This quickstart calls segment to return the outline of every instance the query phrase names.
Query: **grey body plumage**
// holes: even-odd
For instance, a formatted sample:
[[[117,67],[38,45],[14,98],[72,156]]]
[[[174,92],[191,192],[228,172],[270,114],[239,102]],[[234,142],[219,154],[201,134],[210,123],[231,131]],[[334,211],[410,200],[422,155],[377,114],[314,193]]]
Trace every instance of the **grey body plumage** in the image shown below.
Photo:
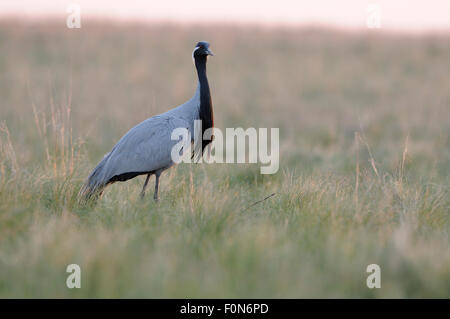
[[[111,151],[105,155],[98,165],[94,168],[80,192],[82,198],[87,199],[100,194],[107,185],[118,181],[125,181],[140,175],[148,175],[141,193],[143,197],[150,175],[154,174],[156,177],[154,199],[158,200],[159,175],[174,164],[171,157],[171,151],[177,141],[171,139],[172,131],[177,128],[186,128],[194,137],[194,120],[206,121],[211,127],[213,122],[212,107],[208,82],[206,76],[206,55],[212,55],[207,42],[199,42],[193,52],[193,56],[199,79],[197,90],[190,100],[179,106],[164,113],[148,118],[131,129],[118,141]]]

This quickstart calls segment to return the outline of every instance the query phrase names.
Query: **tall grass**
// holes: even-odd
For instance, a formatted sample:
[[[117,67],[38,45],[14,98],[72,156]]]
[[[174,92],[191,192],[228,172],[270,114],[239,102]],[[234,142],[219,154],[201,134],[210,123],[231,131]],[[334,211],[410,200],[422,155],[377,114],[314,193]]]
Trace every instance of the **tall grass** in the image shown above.
[[[450,47],[447,35],[424,36],[356,34],[304,29],[273,29],[160,25],[119,25],[89,22],[74,33],[55,22],[31,26],[15,21],[0,23],[0,40],[5,44],[0,59],[0,297],[424,297],[450,297],[450,198],[449,193],[450,143],[448,74]],[[75,196],[88,173],[124,132],[136,123],[186,100],[195,88],[195,73],[189,56],[193,44],[202,39],[209,40],[216,55],[208,63],[217,127],[280,127],[280,172],[270,176],[259,175],[259,165],[194,164],[177,166],[161,175],[160,202],[138,199],[143,178],[112,185],[94,207],[79,207]],[[80,265],[82,273],[81,289],[66,288],[66,266],[73,263]],[[382,267],[381,289],[368,289],[366,267],[374,262]]]

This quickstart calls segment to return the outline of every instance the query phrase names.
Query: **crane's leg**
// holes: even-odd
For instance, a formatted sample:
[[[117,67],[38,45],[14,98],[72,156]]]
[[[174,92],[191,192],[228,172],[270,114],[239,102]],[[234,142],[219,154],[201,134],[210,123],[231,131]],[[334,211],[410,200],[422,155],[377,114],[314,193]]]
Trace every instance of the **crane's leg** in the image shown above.
[[[145,192],[145,190],[147,186],[149,179],[151,175],[152,174],[147,174],[147,176],[145,182],[143,186],[143,188],[140,194],[141,198],[144,198]]]
[[[159,182],[159,178],[161,173],[160,172],[156,172],[155,175],[156,179],[155,181],[155,185],[154,200],[157,201],[158,201],[158,192]]]

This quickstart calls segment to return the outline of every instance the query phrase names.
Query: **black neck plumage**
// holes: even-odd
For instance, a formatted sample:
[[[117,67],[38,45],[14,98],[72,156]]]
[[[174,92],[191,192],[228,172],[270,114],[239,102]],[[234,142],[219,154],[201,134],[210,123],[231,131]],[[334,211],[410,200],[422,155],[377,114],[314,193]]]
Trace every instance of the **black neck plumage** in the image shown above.
[[[204,133],[207,129],[212,128],[214,124],[213,115],[213,111],[210,90],[206,72],[206,66],[207,56],[196,56],[195,59],[195,65],[197,70],[199,82],[200,90],[200,100],[199,117],[202,122],[202,138]],[[211,144],[212,139],[202,139],[202,152],[204,149],[210,142]]]

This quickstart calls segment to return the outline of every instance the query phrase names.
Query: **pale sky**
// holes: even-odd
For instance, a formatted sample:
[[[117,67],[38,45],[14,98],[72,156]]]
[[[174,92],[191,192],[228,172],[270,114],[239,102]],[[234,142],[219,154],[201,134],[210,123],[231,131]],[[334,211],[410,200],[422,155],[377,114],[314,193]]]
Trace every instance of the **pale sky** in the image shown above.
[[[450,30],[450,0],[315,0],[192,0],[57,0],[0,0],[0,19],[9,15],[17,16],[28,19],[39,19],[48,16],[60,17],[65,20],[68,15],[67,9],[73,2],[81,7],[81,19],[90,17],[103,18],[111,18],[121,20],[157,21],[194,22],[204,23],[209,22],[250,23],[292,25],[309,25],[314,24],[344,28],[366,28],[368,4],[378,4],[381,11],[381,29],[385,31],[396,30],[417,31]]]

